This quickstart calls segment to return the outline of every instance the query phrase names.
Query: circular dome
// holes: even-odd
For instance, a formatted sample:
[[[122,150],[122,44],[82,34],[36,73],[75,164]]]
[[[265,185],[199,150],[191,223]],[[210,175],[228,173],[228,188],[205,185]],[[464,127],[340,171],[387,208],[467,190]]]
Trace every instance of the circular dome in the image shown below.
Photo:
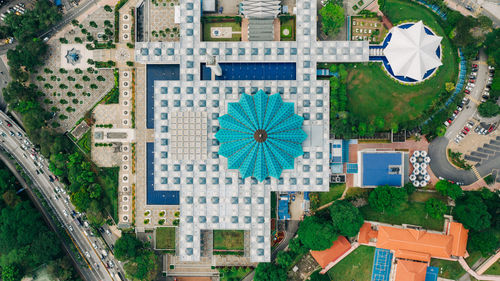
[[[416,23],[405,23],[392,28],[384,40],[385,47],[383,52],[386,59],[384,65],[387,71],[395,78],[404,82],[420,82],[427,78],[442,64],[441,59],[441,51],[440,44],[442,37],[436,35],[420,21]]]
[[[303,155],[302,142],[308,137],[302,129],[303,117],[294,114],[294,104],[283,102],[280,94],[268,95],[260,89],[254,96],[243,94],[239,103],[228,103],[228,113],[218,118],[221,128],[215,136],[221,144],[218,155],[228,157],[228,169],[239,169],[243,178],[254,176],[258,181],[262,181],[269,176],[279,178],[283,169],[294,169],[294,158]]]

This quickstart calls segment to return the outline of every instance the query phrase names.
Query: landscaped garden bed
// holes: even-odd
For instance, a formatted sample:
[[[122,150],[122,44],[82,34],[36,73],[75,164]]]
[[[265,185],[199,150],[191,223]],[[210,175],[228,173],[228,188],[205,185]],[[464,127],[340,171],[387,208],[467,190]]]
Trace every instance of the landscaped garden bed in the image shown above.
[[[219,17],[212,16],[208,17],[202,17],[201,21],[203,26],[203,41],[241,41],[241,17]],[[218,37],[213,34],[213,28],[222,28],[216,32],[224,33],[223,29],[226,30],[231,30],[231,36],[226,38],[224,37]]]
[[[241,251],[244,250],[244,230],[214,230],[213,235],[213,247],[214,251],[217,250],[237,250]]]
[[[279,18],[280,20],[280,41],[295,41],[295,27],[296,29],[295,22],[295,16],[288,15],[284,15]]]
[[[461,276],[465,274],[465,271],[457,261],[452,261],[437,259],[432,259],[431,262],[430,266],[438,267],[439,268],[439,272],[438,276],[440,277],[449,279],[454,280],[458,280]]]
[[[330,184],[330,188],[328,192],[317,192],[311,193],[309,194],[311,205],[311,209],[316,209],[328,203],[338,199],[341,197],[347,185],[343,184]]]

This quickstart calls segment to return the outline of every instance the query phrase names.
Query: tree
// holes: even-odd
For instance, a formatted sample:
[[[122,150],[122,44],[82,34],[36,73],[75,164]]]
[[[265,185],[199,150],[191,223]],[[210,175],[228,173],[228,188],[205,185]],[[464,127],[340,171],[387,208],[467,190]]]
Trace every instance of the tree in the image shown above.
[[[447,196],[454,200],[455,200],[460,197],[464,194],[462,189],[461,188],[461,187],[456,184],[451,183],[446,180],[441,180],[436,183],[435,188],[436,190],[445,196]]]
[[[320,270],[316,270],[318,271],[313,272],[308,280],[313,281],[329,281],[331,280],[328,274],[319,274]]]
[[[338,236],[333,227],[330,221],[326,221],[316,216],[309,216],[304,219],[300,224],[298,231],[298,236],[305,247],[309,249],[319,251],[327,249],[331,247]]]
[[[123,234],[116,242],[114,247],[114,255],[118,260],[123,261],[136,258],[139,254],[139,252],[143,245],[141,241],[134,236],[129,234]]]
[[[301,244],[300,238],[296,237],[292,239],[291,239],[288,246],[289,250],[298,254],[304,253],[307,252],[307,247],[306,249],[302,243]]]
[[[344,11],[342,6],[336,5],[331,1],[321,8],[319,12],[321,16],[322,29],[325,34],[330,35],[335,35],[340,29],[344,24]]]
[[[469,233],[468,246],[472,251],[480,251],[483,256],[488,256],[494,254],[499,245],[499,241],[495,234],[495,232],[491,229],[487,229],[486,231],[476,232],[477,231],[472,231]]]
[[[342,200],[338,200],[333,203],[330,207],[330,213],[333,223],[333,227],[335,231],[344,236],[351,237],[356,236],[364,222],[364,220],[358,208],[357,208],[351,203],[347,201]]]
[[[412,182],[407,182],[409,183],[406,183],[403,187],[407,194],[409,195],[413,194],[416,190],[417,189],[413,184]]]
[[[18,266],[12,264],[2,268],[2,271],[1,276],[3,281],[18,281],[22,279],[22,274]]]
[[[277,255],[276,260],[276,264],[280,265],[286,268],[288,268],[292,263],[294,259],[295,255],[293,252],[289,251],[280,251]]]
[[[500,106],[497,105],[494,101],[490,100],[487,101],[482,103],[478,106],[478,110],[479,114],[483,117],[493,117],[499,114],[500,112]]]
[[[436,219],[442,218],[443,216],[446,212],[447,208],[445,204],[440,200],[436,198],[431,198],[425,202],[425,209],[428,215]]]
[[[454,83],[450,82],[446,82],[445,85],[445,89],[448,93],[452,92],[455,88],[455,87]]]
[[[491,220],[492,216],[488,213],[487,208],[482,199],[476,194],[468,193],[467,195],[458,200],[454,209],[453,214],[454,218],[461,223],[468,229],[476,231],[481,231],[486,229],[491,226]]]
[[[73,266],[70,260],[67,256],[65,256],[61,258],[56,260],[51,261],[48,265],[47,268],[48,273],[55,279],[57,279],[61,281],[68,281],[77,279],[72,275],[74,275]]]
[[[383,185],[385,186],[380,186],[373,190],[370,194],[368,200],[371,207],[376,210],[382,212],[388,211],[393,212],[397,212],[399,208],[402,203],[408,201],[408,196],[405,190],[400,188],[391,187],[387,185]]]
[[[255,268],[255,273],[254,280],[257,281],[286,281],[287,279],[287,273],[285,268],[279,265],[275,265],[272,263],[259,263],[256,269]]]

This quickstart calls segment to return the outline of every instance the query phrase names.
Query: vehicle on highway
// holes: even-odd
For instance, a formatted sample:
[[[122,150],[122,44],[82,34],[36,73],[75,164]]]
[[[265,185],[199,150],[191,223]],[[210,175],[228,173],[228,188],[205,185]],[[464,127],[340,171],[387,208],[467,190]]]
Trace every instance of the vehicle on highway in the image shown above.
[[[85,251],[85,256],[88,258],[90,258],[90,255],[88,251]]]
[[[50,175],[49,176],[49,180],[50,182],[54,182],[54,178]]]
[[[67,211],[63,209],[63,213],[66,218],[68,215]]]
[[[70,225],[68,225],[69,232],[70,230],[72,232],[73,231],[73,227]]]
[[[12,131],[10,131],[10,135],[13,136],[15,136],[15,133]]]

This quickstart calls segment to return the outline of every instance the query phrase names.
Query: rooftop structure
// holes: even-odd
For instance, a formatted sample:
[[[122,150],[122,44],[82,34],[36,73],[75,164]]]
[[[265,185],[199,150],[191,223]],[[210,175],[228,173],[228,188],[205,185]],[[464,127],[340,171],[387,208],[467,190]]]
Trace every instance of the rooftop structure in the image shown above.
[[[361,168],[357,179],[359,184],[363,187],[372,187],[384,185],[397,186],[403,186],[408,180],[408,157],[407,153],[394,151],[386,151],[366,150],[358,152],[358,166]]]
[[[426,281],[427,266],[428,267],[427,263],[418,262],[414,261],[406,260],[399,260],[396,267],[396,272],[395,281]]]
[[[368,42],[356,41],[316,41],[316,1],[297,0],[297,41],[249,42],[202,42],[200,36],[200,22],[201,4],[194,0],[183,0],[180,4],[180,42],[136,42],[135,61],[147,64],[147,128],[155,130],[155,142],[148,145],[148,182],[148,204],[180,203],[180,218],[177,254],[181,261],[200,261],[200,231],[216,229],[239,229],[249,231],[250,243],[249,255],[252,262],[265,262],[271,259],[270,236],[270,191],[327,191],[329,187],[329,158],[327,153],[329,146],[329,81],[316,79],[316,62],[359,62],[368,61]],[[276,93],[280,95],[268,99],[283,100],[283,108],[294,109],[293,126],[299,132],[296,144],[301,143],[302,155],[291,162],[278,159],[269,163],[285,163],[292,168],[278,173],[279,169],[269,170],[267,164],[255,167],[266,167],[265,172],[252,173],[252,177],[231,168],[231,158],[220,157],[219,151],[224,147],[215,134],[228,128],[218,119],[225,114],[232,115],[230,104],[257,94],[260,88],[265,94]],[[242,66],[241,63],[252,63],[259,62],[262,69],[277,69],[272,63],[292,63],[293,67],[287,66],[288,72],[294,72],[286,77],[258,76],[249,76],[244,73],[251,65]],[[222,75],[214,79],[202,79],[202,73],[207,54],[216,57],[216,61],[221,64]],[[199,139],[206,144],[206,153],[193,159],[178,155],[181,148],[183,155],[191,155],[191,149],[204,151],[204,144],[199,147],[179,143],[178,135],[182,127],[183,139]],[[190,120],[179,121],[180,113],[190,112],[206,120],[206,136],[195,131],[198,123]],[[297,145],[292,145],[295,156],[301,155]],[[150,66],[158,66],[159,70],[150,73]],[[177,119],[177,129],[173,130],[173,117]],[[205,131],[203,121],[199,121],[200,129]],[[162,65],[171,66],[172,70],[164,70]],[[264,135],[258,133],[257,140],[262,140]],[[171,141],[178,142],[174,151]],[[303,117],[300,134],[298,125]],[[252,143],[258,143],[254,136]],[[162,52],[155,52],[158,47]],[[226,67],[225,63],[233,64]]]
[[[388,61],[390,67],[389,71],[396,76],[412,79],[414,81],[421,81],[428,77],[436,69],[441,65],[440,48],[440,44],[442,37],[435,35],[429,28],[425,27],[422,21],[416,23],[402,24],[392,28],[386,38],[388,43],[383,52]]]
[[[294,169],[294,158],[303,155],[302,142],[308,137],[302,129],[303,117],[294,114],[294,103],[283,103],[279,93],[269,96],[260,90],[253,96],[243,94],[239,103],[228,103],[228,113],[218,118],[221,128],[215,136],[221,144],[218,154],[228,158],[229,169],[239,169],[242,179],[252,176],[261,182],[269,176],[279,179],[283,169]]]
[[[351,245],[347,239],[343,236],[338,236],[337,240],[334,241],[332,246],[328,249],[321,251],[310,251],[311,255],[318,263],[323,269],[327,268],[331,268],[330,264],[334,262],[351,248]],[[325,272],[329,269],[321,271]]]

